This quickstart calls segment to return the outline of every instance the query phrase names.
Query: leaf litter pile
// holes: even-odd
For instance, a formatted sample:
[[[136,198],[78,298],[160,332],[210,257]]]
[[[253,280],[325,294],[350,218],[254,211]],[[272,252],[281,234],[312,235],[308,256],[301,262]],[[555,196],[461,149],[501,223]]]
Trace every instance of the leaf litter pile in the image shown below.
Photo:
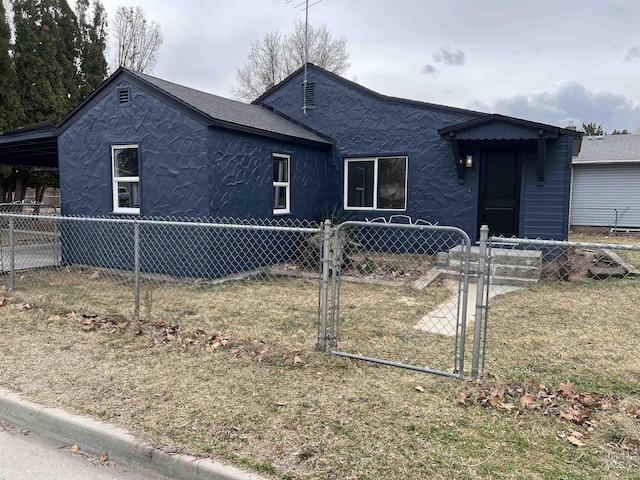
[[[48,288],[57,289],[53,295],[41,287],[6,295],[0,302],[0,384],[31,399],[118,424],[165,450],[211,456],[280,478],[339,479],[374,478],[609,478],[599,473],[614,468],[618,478],[632,478],[640,467],[637,442],[640,438],[639,399],[637,389],[625,395],[580,391],[567,381],[558,387],[524,381],[502,384],[486,381],[468,383],[329,356],[314,351],[317,307],[317,283],[297,281],[250,284],[187,293],[177,287],[165,286],[142,309],[142,320],[133,321],[123,300],[130,290],[101,280],[66,283],[69,276],[51,277]],[[348,311],[354,324],[387,314],[380,308],[395,290],[371,284],[368,288],[369,301],[362,305],[362,297],[341,297],[341,307]],[[512,352],[495,348],[488,351],[493,364],[511,368]],[[568,372],[562,376],[584,386],[584,380]],[[551,357],[544,360],[556,369],[565,365]],[[546,345],[557,339],[557,332],[550,331]],[[637,386],[637,377],[626,376],[626,381]],[[539,329],[535,341],[545,342]],[[607,354],[616,346],[608,343]]]
[[[467,383],[458,393],[458,402],[465,407],[476,404],[482,407],[518,415],[528,411],[543,415],[556,417],[582,428],[582,430],[561,430],[557,432],[558,438],[565,440],[576,447],[585,447],[591,436],[600,426],[599,414],[618,406],[619,400],[617,396],[594,392],[576,392],[574,383],[568,381],[556,388],[552,386],[532,381],[525,384],[515,382],[504,385],[482,379]],[[640,438],[625,437],[616,443],[608,443],[608,447],[621,449],[636,455],[640,455]],[[636,420],[640,419],[640,408],[632,405],[624,410],[627,416]]]

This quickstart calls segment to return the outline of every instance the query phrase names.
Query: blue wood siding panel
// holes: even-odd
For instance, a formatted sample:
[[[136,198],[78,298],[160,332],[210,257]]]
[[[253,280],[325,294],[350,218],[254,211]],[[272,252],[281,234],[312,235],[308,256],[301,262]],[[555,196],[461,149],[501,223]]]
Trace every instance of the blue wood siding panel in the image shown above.
[[[472,140],[476,139],[489,140],[533,140],[539,138],[538,130],[533,128],[519,125],[510,124],[503,122],[496,121],[490,123],[468,128],[457,132],[456,138],[460,140]]]
[[[537,172],[537,147],[533,142],[526,146],[524,158],[525,162],[525,175],[523,187],[521,194],[521,236],[528,238],[539,238],[561,240],[566,240],[568,233],[568,221],[569,185],[571,171],[569,167],[571,137],[560,137],[554,140],[547,140],[544,185],[538,185]]]

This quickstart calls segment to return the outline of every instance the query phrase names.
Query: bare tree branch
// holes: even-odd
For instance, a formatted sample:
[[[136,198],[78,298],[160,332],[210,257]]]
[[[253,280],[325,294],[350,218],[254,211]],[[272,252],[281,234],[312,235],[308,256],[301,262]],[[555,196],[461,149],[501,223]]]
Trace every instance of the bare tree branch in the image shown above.
[[[243,64],[237,71],[237,84],[234,90],[234,94],[243,101],[251,101],[281,81],[300,67],[304,65],[305,59],[305,22],[299,21],[291,34],[283,37],[277,30],[266,34],[262,39],[253,42],[249,53]],[[349,55],[346,49],[346,38],[334,38],[325,25],[315,29],[310,24],[308,29],[309,41],[309,61],[327,70],[340,75],[346,72],[349,66]]]
[[[114,57],[115,68],[122,66],[143,73],[151,73],[157,61],[159,49],[163,42],[163,38],[160,27],[156,22],[148,22],[141,7],[124,7],[120,6],[116,12],[114,24],[114,34],[116,46]]]

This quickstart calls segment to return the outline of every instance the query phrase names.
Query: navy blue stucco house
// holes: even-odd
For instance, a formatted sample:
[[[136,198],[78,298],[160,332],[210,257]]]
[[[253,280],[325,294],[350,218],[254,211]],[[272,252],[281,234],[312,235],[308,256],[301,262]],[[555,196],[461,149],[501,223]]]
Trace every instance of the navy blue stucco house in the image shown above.
[[[316,220],[319,206],[339,205],[361,219],[401,214],[462,228],[475,240],[481,224],[488,223],[492,233],[554,239],[567,238],[572,153],[581,136],[576,131],[504,116],[384,96],[309,63],[306,88],[303,92],[303,67],[249,105],[202,92],[124,69],[117,70],[99,89],[58,125],[58,152],[64,215],[132,215],[153,216],[269,218],[283,216]]]

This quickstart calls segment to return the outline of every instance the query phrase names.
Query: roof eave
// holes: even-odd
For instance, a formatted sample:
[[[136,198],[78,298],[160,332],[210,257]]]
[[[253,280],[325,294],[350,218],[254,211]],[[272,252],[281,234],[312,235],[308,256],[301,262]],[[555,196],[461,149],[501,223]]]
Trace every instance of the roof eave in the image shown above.
[[[438,134],[444,137],[456,132],[475,127],[495,121],[500,121],[527,127],[534,129],[540,129],[557,135],[561,134],[576,137],[582,137],[584,133],[555,126],[513,117],[506,116],[499,114],[487,114],[483,117],[471,120],[439,129]]]
[[[235,131],[252,134],[268,138],[283,140],[294,143],[300,144],[327,148],[331,147],[334,143],[323,140],[322,141],[297,137],[270,131],[224,121],[210,117],[209,127],[214,127],[223,128]]]
[[[26,132],[20,132],[19,130],[10,132],[4,132],[4,134],[0,134],[0,144],[12,143],[16,142],[57,137],[58,133],[58,128],[54,126],[52,128],[45,130],[41,130]]]
[[[448,113],[453,113],[478,116],[484,117],[489,114],[472,110],[436,104],[420,101],[385,95],[365,87],[361,85],[315,65],[309,62],[307,68],[321,73],[340,83],[371,97],[384,102],[396,105],[403,105],[432,110],[442,111]],[[252,104],[259,104],[270,95],[290,82],[304,71],[304,65],[276,85],[272,87],[253,101]]]

